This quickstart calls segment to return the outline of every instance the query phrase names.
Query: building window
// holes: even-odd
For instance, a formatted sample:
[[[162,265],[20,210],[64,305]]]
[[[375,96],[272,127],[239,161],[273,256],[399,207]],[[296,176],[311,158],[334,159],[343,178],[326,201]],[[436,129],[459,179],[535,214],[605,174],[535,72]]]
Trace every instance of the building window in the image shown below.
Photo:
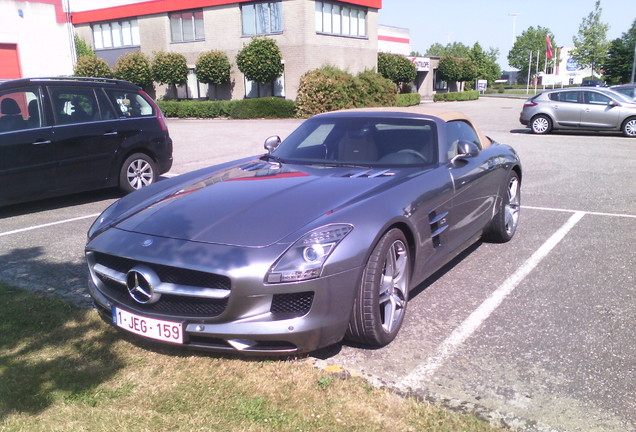
[[[140,40],[137,19],[132,20],[106,22],[97,24],[92,24],[92,29],[94,46],[96,50],[135,46],[140,46]]]
[[[317,33],[329,34],[353,37],[367,37],[366,14],[366,9],[342,5],[338,3],[323,1],[315,1],[315,24]]]
[[[204,40],[204,32],[203,13],[202,9],[197,11],[190,11],[174,13],[169,13],[171,32],[171,42],[184,42]]]
[[[259,83],[255,81],[251,81],[245,78],[245,97],[250,98],[267,97],[274,96],[285,98],[285,86],[284,73],[272,82],[268,83]]]
[[[434,68],[434,89],[437,91],[441,91],[446,90],[448,89],[448,85],[446,81],[440,79],[438,75],[438,70]]]
[[[266,2],[251,4],[241,5],[242,29],[243,36],[248,36],[280,33],[283,31],[282,18],[282,1],[274,1],[272,2]]]

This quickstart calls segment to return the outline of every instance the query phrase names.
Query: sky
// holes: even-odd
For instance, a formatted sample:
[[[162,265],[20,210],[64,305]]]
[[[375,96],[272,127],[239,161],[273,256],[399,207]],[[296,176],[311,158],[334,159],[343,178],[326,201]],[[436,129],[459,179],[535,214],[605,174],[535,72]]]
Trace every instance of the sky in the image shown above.
[[[516,37],[526,29],[539,26],[547,28],[554,34],[553,46],[573,46],[573,36],[577,36],[580,24],[594,9],[596,0],[447,0],[440,1],[423,0],[383,0],[379,15],[379,24],[410,29],[411,50],[424,54],[432,44],[439,43],[443,45],[454,42],[460,42],[470,47],[477,41],[485,51],[491,47],[500,49],[499,63],[503,70],[509,69],[506,57],[513,44],[513,29]],[[601,0],[601,21],[610,25],[607,35],[608,40],[619,38],[629,29],[636,18],[636,0]],[[518,14],[515,18],[508,14]]]

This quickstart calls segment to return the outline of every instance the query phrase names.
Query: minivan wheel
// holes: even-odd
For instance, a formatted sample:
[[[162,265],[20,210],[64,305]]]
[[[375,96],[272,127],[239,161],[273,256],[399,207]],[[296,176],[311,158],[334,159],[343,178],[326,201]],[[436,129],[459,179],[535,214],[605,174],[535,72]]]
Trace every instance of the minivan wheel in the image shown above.
[[[623,123],[622,129],[623,135],[627,137],[636,137],[636,118],[633,117],[628,119]]]
[[[552,128],[552,122],[550,118],[544,115],[536,115],[531,121],[531,129],[534,134],[546,134],[550,132]]]
[[[157,178],[157,172],[156,165],[153,159],[147,155],[142,153],[136,153],[127,158],[122,165],[119,178],[119,185],[121,190],[125,193],[129,193],[151,184],[155,182]]]

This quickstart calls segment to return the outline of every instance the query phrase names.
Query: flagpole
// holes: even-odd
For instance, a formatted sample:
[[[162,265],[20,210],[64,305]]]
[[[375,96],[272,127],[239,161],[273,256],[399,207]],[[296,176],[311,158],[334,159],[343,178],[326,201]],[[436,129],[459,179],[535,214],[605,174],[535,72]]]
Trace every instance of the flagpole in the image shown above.
[[[527,79],[527,85],[526,94],[529,94],[529,86],[531,71],[531,66],[533,55],[532,49],[530,52]]]
[[[534,92],[536,95],[537,89],[537,84],[539,68],[540,50],[538,50],[537,55],[537,60],[535,76],[534,83]]]

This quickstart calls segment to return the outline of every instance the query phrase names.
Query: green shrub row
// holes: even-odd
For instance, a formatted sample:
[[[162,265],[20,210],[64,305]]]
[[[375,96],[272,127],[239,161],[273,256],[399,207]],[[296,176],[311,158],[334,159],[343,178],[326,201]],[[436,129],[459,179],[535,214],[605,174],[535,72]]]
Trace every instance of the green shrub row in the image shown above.
[[[420,93],[405,93],[397,95],[396,106],[403,107],[417,105],[420,103]]]
[[[476,89],[471,91],[456,92],[442,93],[436,93],[434,96],[434,102],[443,101],[462,101],[475,100],[479,98],[479,93]]]
[[[262,118],[290,118],[295,116],[295,105],[294,101],[273,97],[224,101],[206,101],[188,100],[178,101],[170,100],[156,101],[166,117],[189,118],[217,118],[222,117],[239,119]]]

